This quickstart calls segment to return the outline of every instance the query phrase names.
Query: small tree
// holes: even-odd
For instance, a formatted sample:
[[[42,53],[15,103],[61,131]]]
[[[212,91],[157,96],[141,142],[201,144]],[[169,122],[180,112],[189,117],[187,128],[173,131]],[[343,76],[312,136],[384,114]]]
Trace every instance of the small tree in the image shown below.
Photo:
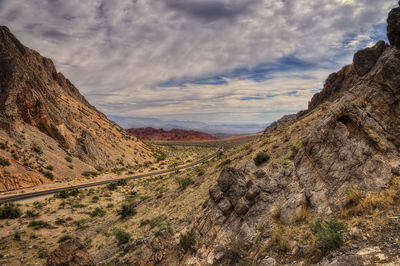
[[[270,156],[265,152],[259,152],[254,159],[254,162],[256,166],[258,166],[266,162],[270,159]]]
[[[11,203],[7,203],[2,206],[0,206],[0,219],[14,219],[19,218],[22,214],[22,213],[19,207]]]
[[[315,223],[310,225],[310,228],[313,234],[317,236],[321,242],[325,250],[330,250],[338,248],[343,245],[343,233],[347,230],[345,224],[336,220],[335,218],[332,218],[328,221],[323,221],[322,219],[318,219]]]

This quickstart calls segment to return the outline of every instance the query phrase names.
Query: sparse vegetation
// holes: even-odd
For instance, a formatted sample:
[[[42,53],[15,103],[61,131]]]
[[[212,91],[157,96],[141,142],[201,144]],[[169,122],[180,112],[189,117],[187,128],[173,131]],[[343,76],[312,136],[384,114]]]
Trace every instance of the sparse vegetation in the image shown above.
[[[0,166],[4,167],[5,166],[9,166],[10,164],[9,160],[3,157],[0,157]]]
[[[259,166],[267,162],[270,158],[270,156],[265,152],[259,152],[254,159],[254,162],[256,166]]]
[[[195,183],[193,179],[189,176],[185,177],[179,178],[176,178],[176,182],[178,183],[180,189],[183,190],[184,190],[189,186]]]
[[[189,232],[181,234],[180,236],[179,245],[186,251],[192,248],[192,247],[195,243],[195,240],[193,231],[189,231]]]
[[[113,229],[112,229],[111,233],[115,236],[117,240],[119,245],[125,244],[128,243],[131,237],[131,234],[121,229],[115,228]]]
[[[117,213],[123,217],[121,218],[124,218],[135,215],[136,213],[136,209],[137,203],[134,201],[128,201],[128,202],[123,204],[121,207],[122,208],[118,210]]]
[[[92,217],[103,217],[106,213],[106,211],[99,207],[98,207],[89,215]]]
[[[31,227],[33,227],[35,229],[46,228],[50,226],[48,222],[41,220],[33,220],[35,221],[31,221],[28,226]]]
[[[328,221],[324,221],[321,219],[317,219],[316,222],[310,225],[310,228],[313,234],[316,235],[321,242],[325,250],[330,250],[335,249],[343,245],[343,234],[346,230],[346,225],[343,223],[338,221],[334,218],[332,218]]]
[[[0,219],[14,219],[19,218],[22,214],[22,212],[19,207],[11,203],[7,203],[1,206],[0,207]]]
[[[66,159],[65,160],[70,163],[72,162],[72,157],[68,156],[64,158]]]

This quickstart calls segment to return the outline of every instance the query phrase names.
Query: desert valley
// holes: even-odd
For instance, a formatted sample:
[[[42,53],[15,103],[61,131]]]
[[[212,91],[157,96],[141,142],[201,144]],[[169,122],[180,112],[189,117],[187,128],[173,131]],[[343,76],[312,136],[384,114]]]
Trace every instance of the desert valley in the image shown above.
[[[189,129],[135,128],[123,128],[91,104],[70,80],[57,70],[52,60],[27,47],[4,25],[0,29],[0,265],[258,265],[262,266],[285,265],[400,265],[400,6],[390,10],[387,20],[387,42],[382,40],[355,53],[352,62],[326,78],[323,88],[309,99],[308,108],[268,124],[262,132],[220,137],[216,134]]]

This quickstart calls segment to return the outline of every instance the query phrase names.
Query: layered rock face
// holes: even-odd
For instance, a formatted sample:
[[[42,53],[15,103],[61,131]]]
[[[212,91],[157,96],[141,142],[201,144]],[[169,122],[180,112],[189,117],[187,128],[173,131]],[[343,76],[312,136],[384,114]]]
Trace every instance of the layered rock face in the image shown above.
[[[400,49],[396,42],[400,38],[399,29],[400,18],[397,14],[398,10],[394,9],[389,16],[389,33],[391,47],[381,40],[373,47],[357,52],[352,65],[346,66],[340,71],[329,76],[324,89],[320,94],[315,95],[310,103],[310,112],[328,99],[332,103],[324,105],[323,111],[317,110],[320,117],[316,125],[302,142],[301,147],[294,158],[294,165],[283,170],[272,166],[260,169],[250,162],[238,169],[229,168],[222,171],[215,186],[210,188],[210,202],[204,213],[197,218],[193,227],[199,239],[198,260],[201,265],[232,264],[241,263],[241,250],[251,247],[257,237],[269,240],[272,236],[271,216],[286,224],[291,224],[297,221],[306,210],[319,215],[328,215],[343,208],[346,203],[345,191],[351,187],[357,187],[364,191],[379,191],[388,187],[393,179],[400,174]],[[259,258],[256,249],[251,254],[253,262],[261,263],[268,258]],[[306,253],[306,247],[297,247],[294,252]],[[263,228],[263,235],[257,234],[257,228]],[[297,121],[304,119],[300,116]]]
[[[47,260],[47,266],[60,266],[64,265],[75,266],[95,266],[93,260],[88,253],[85,247],[78,238],[73,238],[65,241],[60,244],[58,248],[53,251],[49,256]]]
[[[51,164],[56,179],[61,176],[70,179],[79,175],[84,171],[91,171],[95,168],[107,168],[116,167],[121,163],[129,163],[133,165],[151,159],[151,154],[143,143],[128,134],[121,128],[88,103],[73,84],[61,74],[57,72],[53,62],[21,44],[11,32],[3,25],[0,29],[0,141],[5,148],[1,151],[1,156],[11,161],[11,167],[0,168],[0,191],[35,185],[46,181],[36,177],[34,181],[28,183],[32,171],[41,170]],[[21,187],[14,181],[22,176]],[[146,159],[136,154],[143,153]],[[42,158],[33,159],[35,154]],[[4,169],[7,173],[1,173]],[[39,172],[36,176],[42,176]],[[71,158],[66,161],[65,157]]]

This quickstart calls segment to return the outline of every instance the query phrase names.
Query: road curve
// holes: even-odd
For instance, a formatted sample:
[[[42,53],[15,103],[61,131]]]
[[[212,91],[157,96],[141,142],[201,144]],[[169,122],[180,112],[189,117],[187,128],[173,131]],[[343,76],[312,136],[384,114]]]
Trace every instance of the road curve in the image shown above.
[[[64,190],[75,189],[79,189],[99,186],[119,181],[120,180],[132,180],[147,177],[160,175],[174,172],[180,170],[188,169],[201,164],[211,159],[216,156],[220,153],[220,148],[218,151],[198,161],[179,167],[173,169],[169,169],[161,171],[153,172],[145,174],[137,175],[116,179],[101,181],[90,183],[72,186],[60,188],[41,191],[25,193],[21,194],[13,195],[2,197],[0,197],[0,202],[11,202],[20,200],[33,198],[41,196],[50,195]]]

